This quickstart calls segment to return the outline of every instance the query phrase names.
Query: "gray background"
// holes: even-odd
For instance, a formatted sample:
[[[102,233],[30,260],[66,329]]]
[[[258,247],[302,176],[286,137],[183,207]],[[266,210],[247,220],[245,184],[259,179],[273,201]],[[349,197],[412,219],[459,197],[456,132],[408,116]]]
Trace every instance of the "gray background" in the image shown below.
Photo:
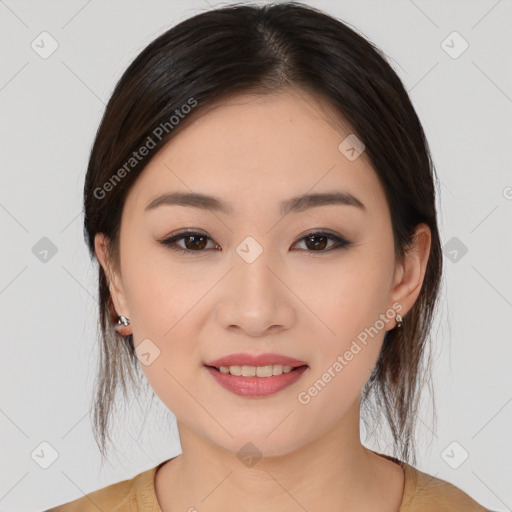
[[[105,104],[122,72],[145,45],[176,23],[210,7],[204,0],[187,2],[163,1],[28,1],[0,0],[0,128],[1,152],[0,223],[2,242],[0,266],[1,355],[0,451],[0,511],[34,511],[75,499],[86,493],[133,476],[182,451],[173,421],[169,429],[165,407],[158,401],[149,414],[131,407],[116,438],[121,453],[101,472],[88,414],[96,362],[96,267],[90,262],[82,236],[82,188],[88,154]],[[512,388],[511,384],[512,252],[512,141],[511,1],[402,1],[326,1],[308,2],[344,20],[383,49],[408,90],[429,139],[441,183],[439,219],[445,255],[445,274],[441,307],[434,332],[437,426],[430,421],[430,407],[424,404],[420,415],[418,468],[458,486],[482,504],[496,511],[512,510]],[[39,35],[46,30],[59,46],[47,59],[35,51],[51,50],[51,39]],[[388,451],[387,440],[364,443],[375,450]],[[40,253],[49,245],[48,238],[58,252]],[[459,54],[465,39],[470,46]]]

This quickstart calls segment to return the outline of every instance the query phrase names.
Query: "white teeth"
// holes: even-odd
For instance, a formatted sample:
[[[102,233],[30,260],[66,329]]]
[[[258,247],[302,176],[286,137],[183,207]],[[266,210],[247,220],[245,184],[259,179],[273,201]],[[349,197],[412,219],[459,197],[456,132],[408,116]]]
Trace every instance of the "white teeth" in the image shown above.
[[[283,373],[287,373],[291,371],[293,367],[288,365],[275,364],[277,365],[258,366],[260,367],[248,366],[220,366],[220,372],[237,376],[252,377],[256,376],[261,377],[269,377],[279,375]]]

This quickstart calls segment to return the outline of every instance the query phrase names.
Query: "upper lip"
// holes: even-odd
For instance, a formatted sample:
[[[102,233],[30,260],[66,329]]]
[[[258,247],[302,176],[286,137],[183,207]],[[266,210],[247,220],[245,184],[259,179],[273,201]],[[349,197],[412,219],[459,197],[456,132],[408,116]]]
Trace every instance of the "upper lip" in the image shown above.
[[[278,364],[296,367],[307,365],[307,363],[303,361],[278,354],[272,353],[267,353],[256,355],[245,353],[235,353],[223,357],[203,364],[207,366],[212,366],[216,367],[225,366],[264,366]]]

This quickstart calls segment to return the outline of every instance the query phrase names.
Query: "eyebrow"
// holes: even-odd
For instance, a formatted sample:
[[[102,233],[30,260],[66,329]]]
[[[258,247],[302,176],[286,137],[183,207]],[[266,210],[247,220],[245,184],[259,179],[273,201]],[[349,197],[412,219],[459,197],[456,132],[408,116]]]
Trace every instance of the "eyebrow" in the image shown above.
[[[366,209],[363,203],[356,197],[348,192],[340,191],[308,194],[291,198],[280,203],[280,211],[283,216],[292,212],[302,212],[311,208],[332,205],[337,205],[352,206],[365,211]],[[220,199],[213,196],[197,193],[174,192],[161,195],[155,198],[145,207],[145,211],[149,211],[163,205],[176,205],[196,208],[209,211],[216,211],[224,213],[228,215],[232,215],[233,211],[232,207]]]

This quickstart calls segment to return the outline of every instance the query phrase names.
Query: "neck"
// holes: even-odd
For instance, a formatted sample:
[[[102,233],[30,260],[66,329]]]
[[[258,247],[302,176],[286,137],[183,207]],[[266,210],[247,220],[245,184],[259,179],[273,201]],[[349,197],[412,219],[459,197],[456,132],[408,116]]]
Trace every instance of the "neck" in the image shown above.
[[[157,498],[163,511],[204,509],[217,511],[235,508],[240,511],[318,510],[323,509],[343,512],[376,509],[386,512],[398,512],[402,498],[404,480],[402,469],[397,464],[377,455],[362,445],[359,436],[359,403],[352,411],[320,438],[280,455],[269,455],[255,450],[253,457],[242,457],[236,450],[230,451],[199,435],[178,421],[182,451],[181,455],[170,460],[158,470],[155,480]],[[242,441],[239,446],[254,446]]]

